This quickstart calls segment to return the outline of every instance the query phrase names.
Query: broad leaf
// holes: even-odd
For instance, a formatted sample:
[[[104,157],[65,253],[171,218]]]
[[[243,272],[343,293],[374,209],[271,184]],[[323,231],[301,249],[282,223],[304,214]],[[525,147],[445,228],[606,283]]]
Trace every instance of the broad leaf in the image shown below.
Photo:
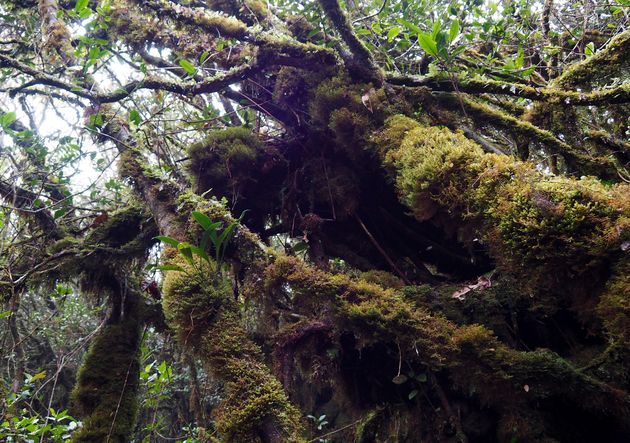
[[[424,51],[428,54],[433,56],[437,56],[438,54],[437,42],[432,35],[425,32],[420,32],[418,35],[418,42]]]
[[[178,248],[180,244],[180,242],[173,238],[166,236],[157,236],[155,238],[165,243],[174,247]]]
[[[196,74],[197,70],[192,63],[191,63],[187,60],[183,59],[179,61],[179,65],[190,75],[193,76]]]
[[[197,211],[193,211],[192,214],[193,218],[200,224],[205,231],[206,231],[210,230],[213,224],[212,220],[205,214],[201,212]]]

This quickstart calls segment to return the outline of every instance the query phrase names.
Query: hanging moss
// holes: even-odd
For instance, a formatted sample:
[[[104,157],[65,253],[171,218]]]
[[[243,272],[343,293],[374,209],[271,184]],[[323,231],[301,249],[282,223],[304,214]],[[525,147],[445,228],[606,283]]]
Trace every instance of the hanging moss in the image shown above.
[[[202,193],[212,188],[215,194],[236,197],[241,187],[248,181],[257,158],[257,151],[261,146],[258,140],[249,129],[242,127],[234,127],[210,132],[204,140],[189,146],[188,153],[190,158],[187,167],[195,183],[198,193]]]
[[[627,346],[630,341],[630,260],[626,259],[618,265],[613,275],[609,280],[600,299],[599,303],[597,307],[597,311],[612,339],[622,345]]]
[[[77,380],[72,396],[76,414],[83,422],[83,427],[71,436],[73,442],[92,443],[108,441],[124,443],[129,441],[134,428],[137,411],[138,380],[140,364],[139,358],[140,334],[141,323],[138,318],[139,312],[139,301],[131,294],[127,294],[124,317],[119,323],[112,323],[104,325],[94,338],[77,376]]]

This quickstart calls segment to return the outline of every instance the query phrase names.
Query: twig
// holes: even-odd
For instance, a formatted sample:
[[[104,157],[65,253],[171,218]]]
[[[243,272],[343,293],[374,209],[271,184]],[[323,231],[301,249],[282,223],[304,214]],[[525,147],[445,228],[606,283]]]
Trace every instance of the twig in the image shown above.
[[[399,275],[406,285],[411,285],[411,283],[406,276],[396,265],[386,252],[380,245],[373,236],[362,221],[358,215],[354,215],[358,222],[373,244],[385,259],[393,270]]]

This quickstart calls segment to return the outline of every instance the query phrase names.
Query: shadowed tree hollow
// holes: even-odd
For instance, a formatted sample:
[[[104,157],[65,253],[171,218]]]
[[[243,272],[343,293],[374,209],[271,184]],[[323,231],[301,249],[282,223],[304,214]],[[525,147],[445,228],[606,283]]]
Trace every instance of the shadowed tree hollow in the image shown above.
[[[394,0],[72,1],[0,1],[0,275],[2,363],[0,440],[22,441],[119,442],[624,442],[630,439],[630,10],[628,1],[548,0]]]

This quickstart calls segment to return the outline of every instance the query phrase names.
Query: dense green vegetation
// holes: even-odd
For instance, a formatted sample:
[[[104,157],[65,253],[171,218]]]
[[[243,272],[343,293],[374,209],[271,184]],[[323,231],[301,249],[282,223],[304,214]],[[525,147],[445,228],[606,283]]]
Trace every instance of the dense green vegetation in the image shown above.
[[[10,442],[600,442],[626,442],[630,437],[630,4],[628,0],[294,0],[0,1],[0,440]]]

